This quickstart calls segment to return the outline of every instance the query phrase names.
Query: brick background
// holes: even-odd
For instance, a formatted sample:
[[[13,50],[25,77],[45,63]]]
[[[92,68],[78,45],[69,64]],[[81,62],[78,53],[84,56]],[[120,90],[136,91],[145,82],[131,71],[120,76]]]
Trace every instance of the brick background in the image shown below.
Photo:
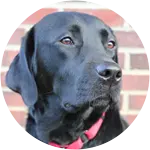
[[[3,92],[4,97],[7,105],[10,106],[15,106],[13,107],[17,106],[20,107],[24,107],[24,104],[22,99],[20,95],[16,93],[8,92]]]
[[[125,22],[123,18],[122,18],[117,14],[112,11],[100,6],[96,6],[92,4],[84,2],[68,2],[66,3],[60,3],[53,6],[49,6],[38,11],[33,14],[24,21],[18,28],[11,37],[5,50],[2,63],[2,67],[1,78],[4,96],[6,102],[12,114],[19,124],[24,127],[25,123],[26,114],[27,112],[24,104],[22,100],[20,95],[12,92],[6,87],[4,80],[6,72],[8,69],[8,67],[17,53],[19,52],[21,38],[25,34],[27,30],[44,16],[50,13],[57,11],[78,11],[87,13],[92,14],[100,18],[107,24],[111,26],[115,33],[119,42],[119,61],[121,66],[123,70],[123,84],[122,88],[120,106],[121,104],[121,112],[131,124],[138,114],[145,100],[147,92],[149,79],[148,62],[146,54],[142,43],[140,39],[136,33],[129,24]]]
[[[145,54],[131,54],[131,67],[130,65],[131,69],[148,69],[149,68],[148,61],[144,61],[147,60],[147,55]]]
[[[146,96],[142,96],[141,94],[140,96],[134,95],[135,96],[131,95],[129,97],[129,109],[131,109],[136,110],[134,109],[140,110],[142,105],[143,105],[145,100]],[[138,100],[138,104],[137,102]]]
[[[8,43],[9,44],[20,44],[21,40],[21,37],[25,34],[25,30],[23,29],[18,28],[13,34],[10,39]]]
[[[12,50],[8,50],[10,51],[5,51],[3,56],[2,65],[3,66],[9,66],[13,60],[16,55],[18,54],[18,50],[14,51]]]
[[[130,47],[137,48],[135,47],[143,48],[143,45],[140,39],[136,33],[135,31],[126,32],[124,31],[116,31],[115,33],[117,37],[119,44],[119,46],[126,47]]]

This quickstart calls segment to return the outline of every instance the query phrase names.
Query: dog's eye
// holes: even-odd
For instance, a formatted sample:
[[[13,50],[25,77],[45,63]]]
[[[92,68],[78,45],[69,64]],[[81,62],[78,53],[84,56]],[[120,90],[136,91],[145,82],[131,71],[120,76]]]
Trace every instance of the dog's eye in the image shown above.
[[[59,41],[62,42],[60,43],[67,45],[73,45],[74,44],[73,40],[69,37],[65,37]]]
[[[115,42],[113,41],[109,41],[107,44],[107,48],[109,49],[113,49],[115,46]]]

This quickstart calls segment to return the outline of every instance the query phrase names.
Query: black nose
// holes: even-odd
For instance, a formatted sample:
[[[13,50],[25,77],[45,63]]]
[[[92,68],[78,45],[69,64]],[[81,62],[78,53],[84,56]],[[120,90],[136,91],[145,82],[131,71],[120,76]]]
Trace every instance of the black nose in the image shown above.
[[[98,66],[97,65],[96,69],[99,75],[99,77],[103,79],[103,80],[107,80],[112,79],[118,82],[119,81],[120,81],[122,76],[122,72],[120,68],[117,64],[104,64],[106,65],[103,64]]]

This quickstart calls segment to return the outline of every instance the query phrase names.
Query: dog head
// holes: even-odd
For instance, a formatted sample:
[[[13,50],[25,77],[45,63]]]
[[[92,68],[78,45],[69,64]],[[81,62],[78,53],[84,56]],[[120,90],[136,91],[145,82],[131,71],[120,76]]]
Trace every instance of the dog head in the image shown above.
[[[69,104],[73,107],[78,107],[85,103],[102,97],[109,96],[113,99],[118,99],[117,94],[113,94],[112,91],[117,88],[120,83],[121,75],[121,71],[118,65],[117,50],[117,41],[111,29],[95,17],[84,14],[76,13],[55,13],[55,14],[47,16],[32,28],[23,39],[20,52],[13,62],[8,73],[6,82],[11,89],[20,93],[28,107],[29,106],[35,104],[38,98],[38,93],[47,93],[52,91],[58,95],[62,101],[62,105]]]
[[[32,27],[22,40],[21,49],[19,54],[15,58],[11,65],[6,77],[6,82],[9,88],[10,88],[16,92],[20,93],[25,103],[29,108],[42,107],[43,103],[48,103],[49,110],[47,116],[56,112],[60,111],[59,114],[63,112],[72,113],[80,110],[86,106],[97,107],[101,109],[105,107],[111,102],[117,103],[120,97],[121,77],[121,70],[118,64],[117,50],[118,46],[116,38],[111,29],[99,19],[93,16],[75,12],[60,12],[51,14],[43,18],[42,20]],[[51,98],[51,94],[56,96]],[[56,97],[57,97],[55,101],[51,101]],[[47,96],[49,98],[42,98]]]

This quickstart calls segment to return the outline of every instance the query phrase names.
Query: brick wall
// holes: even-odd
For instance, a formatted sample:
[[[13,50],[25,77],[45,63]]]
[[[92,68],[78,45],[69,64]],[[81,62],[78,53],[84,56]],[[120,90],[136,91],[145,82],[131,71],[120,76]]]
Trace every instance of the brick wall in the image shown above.
[[[131,124],[135,118],[138,114],[145,100],[147,92],[149,79],[148,72],[149,66],[148,68],[148,63],[146,54],[142,44],[138,36],[128,23],[125,22],[124,19],[112,11],[100,6],[89,3],[83,2],[70,2],[66,3],[61,3],[52,5],[42,9],[33,14],[29,17],[19,26],[10,39],[4,53],[2,64],[2,68],[1,77],[3,91],[5,100],[12,114],[17,121],[21,126],[25,126],[25,120],[27,111],[25,106],[22,100],[20,95],[12,92],[6,87],[4,80],[6,72],[15,55],[19,52],[21,37],[38,21],[44,16],[50,13],[58,11],[66,11],[71,10],[88,13],[88,14],[92,14],[100,18],[107,24],[111,26],[115,33],[119,42],[119,58],[120,64],[123,70],[123,85],[121,95],[121,112]]]

